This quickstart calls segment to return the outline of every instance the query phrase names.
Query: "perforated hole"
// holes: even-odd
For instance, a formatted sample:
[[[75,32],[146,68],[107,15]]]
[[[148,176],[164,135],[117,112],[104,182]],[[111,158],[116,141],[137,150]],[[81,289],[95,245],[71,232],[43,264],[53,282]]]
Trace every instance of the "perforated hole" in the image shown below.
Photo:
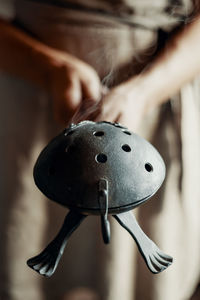
[[[122,144],[122,149],[126,152],[130,152],[131,151],[131,147],[129,145],[125,144],[123,146]]]
[[[67,135],[68,136],[73,134],[75,132],[72,130],[68,132]]]
[[[146,163],[145,166],[146,171],[148,172],[152,172],[153,171],[153,167],[150,163]]]
[[[123,130],[124,133],[128,135],[132,135],[130,134],[132,133],[127,130]]]
[[[101,153],[97,155],[96,154],[95,160],[99,163],[105,163],[107,160],[107,156],[105,154]]]
[[[95,131],[97,132],[93,132],[93,136],[94,135],[98,137],[100,137],[104,135],[104,132],[102,131]]]

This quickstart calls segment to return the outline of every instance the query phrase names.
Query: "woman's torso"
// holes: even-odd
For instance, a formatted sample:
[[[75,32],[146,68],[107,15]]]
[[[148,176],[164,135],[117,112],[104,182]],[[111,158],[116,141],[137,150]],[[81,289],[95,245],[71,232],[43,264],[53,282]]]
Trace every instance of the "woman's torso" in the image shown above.
[[[167,1],[165,0],[158,1],[120,0],[116,1],[110,0],[100,0],[53,1],[55,5],[51,5],[52,1],[48,0],[33,1],[29,0],[16,0],[16,18],[23,26],[42,41],[52,46],[73,54],[93,66],[97,71],[102,79],[107,83],[112,82],[119,72],[118,70],[131,62],[132,64],[132,71],[134,74],[134,66],[140,64],[146,64],[151,58],[157,48],[158,28],[168,32],[174,29],[178,25],[186,21],[192,10],[192,0]]]

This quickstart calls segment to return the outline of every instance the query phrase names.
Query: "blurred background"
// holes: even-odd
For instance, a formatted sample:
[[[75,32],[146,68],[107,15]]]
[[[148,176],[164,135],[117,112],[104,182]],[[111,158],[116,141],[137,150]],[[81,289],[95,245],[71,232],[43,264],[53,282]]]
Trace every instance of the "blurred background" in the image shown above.
[[[44,278],[26,266],[27,259],[39,253],[55,235],[63,222],[67,210],[43,196],[34,183],[32,175],[33,166],[40,152],[49,140],[69,124],[78,108],[74,90],[79,89],[84,101],[98,92],[92,90],[97,84],[109,91],[136,77],[136,88],[144,74],[162,59],[162,50],[168,58],[177,46],[176,33],[181,40],[184,32],[187,37],[187,27],[198,21],[198,2],[186,0],[168,0],[154,1],[142,0],[96,1],[85,0],[67,1],[0,0],[0,160],[0,256],[2,260],[0,266],[0,300],[7,300],[154,300],[200,300],[199,288],[200,262],[200,223],[199,219],[200,199],[199,174],[200,158],[200,77],[200,58],[192,42],[199,44],[199,27],[195,27],[187,57],[178,59],[177,65],[173,63],[173,72],[166,73],[163,80],[156,80],[151,89],[137,89],[134,105],[132,110],[124,105],[124,110],[129,111],[130,117],[119,119],[132,130],[151,141],[161,154],[166,164],[167,172],[165,183],[156,195],[146,205],[133,211],[143,230],[165,252],[174,257],[173,266],[157,276],[150,273],[141,257],[131,236],[112,218],[111,223],[111,241],[109,245],[105,245],[102,240],[100,218],[89,216],[71,237],[57,270],[51,278]],[[136,127],[134,122],[140,114],[137,105],[144,94],[155,100],[148,91],[155,90],[164,80],[166,84],[160,94],[166,93],[166,97],[158,97],[158,103],[144,115],[140,115],[140,122]],[[198,70],[179,84],[181,75],[176,71],[179,65],[184,65],[193,55],[195,60],[194,66],[199,66]],[[177,86],[170,95],[167,81],[174,75]],[[74,85],[72,73],[81,79],[78,85]],[[60,122],[64,115],[67,124]],[[108,117],[107,121],[117,121]],[[113,106],[114,110],[117,106],[117,102]],[[180,47],[179,52],[186,48]],[[125,99],[123,92],[120,97]]]

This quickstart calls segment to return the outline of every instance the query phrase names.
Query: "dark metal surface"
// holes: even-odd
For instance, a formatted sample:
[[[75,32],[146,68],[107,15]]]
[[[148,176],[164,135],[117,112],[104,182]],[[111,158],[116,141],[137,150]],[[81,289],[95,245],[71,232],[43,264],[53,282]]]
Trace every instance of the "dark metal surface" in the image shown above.
[[[139,250],[143,257],[148,267],[152,273],[158,273],[164,270],[171,265],[173,260],[172,257],[162,252],[153,241],[148,238],[142,230],[138,224],[132,212],[126,212],[114,216],[121,226],[123,226],[131,235],[134,239],[137,245]]]
[[[110,226],[109,222],[107,218],[108,218],[108,181],[105,179],[100,179],[99,184],[99,189],[98,193],[99,205],[101,216],[102,233],[103,237],[104,243],[109,243],[110,239]]]
[[[70,211],[66,217],[64,222],[59,232],[52,242],[38,255],[32,258],[27,261],[28,266],[32,268],[39,273],[44,276],[49,277],[54,273],[56,269],[61,257],[63,253],[68,240],[71,235],[84,219],[87,215],[78,214],[72,211]]]
[[[107,180],[109,192],[108,199],[108,213],[113,214],[129,210],[146,201],[160,188],[165,176],[165,165],[160,155],[152,145],[142,138],[119,125],[113,125],[106,122],[97,123],[86,121],[75,126],[71,127],[48,144],[39,157],[34,168],[34,174],[35,182],[39,189],[49,198],[69,208],[77,210],[82,213],[97,214],[101,214],[99,207],[98,193],[97,193],[99,181],[103,178]]]
[[[28,265],[41,274],[47,276],[51,276],[55,270],[62,254],[67,241],[70,235],[84,218],[88,214],[101,215],[102,233],[104,242],[109,244],[110,238],[110,225],[108,219],[108,214],[112,214],[123,227],[128,230],[135,240],[142,255],[148,267],[154,274],[162,271],[172,263],[172,258],[162,252],[142,231],[134,218],[132,212],[126,212],[134,208],[148,200],[160,187],[165,177],[165,165],[158,151],[148,142],[121,125],[116,123],[84,121],[76,125],[73,124],[58,136],[53,139],[41,153],[34,167],[34,176],[35,182],[39,189],[49,198],[58,203],[68,207],[71,211],[66,218],[65,222],[58,235],[47,247],[41,254],[29,260]]]

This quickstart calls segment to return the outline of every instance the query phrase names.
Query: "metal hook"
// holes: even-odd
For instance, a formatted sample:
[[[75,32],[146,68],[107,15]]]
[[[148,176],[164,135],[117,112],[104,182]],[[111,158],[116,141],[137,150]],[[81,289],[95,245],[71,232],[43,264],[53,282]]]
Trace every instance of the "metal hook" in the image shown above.
[[[105,244],[108,244],[110,241],[110,224],[107,218],[108,218],[108,182],[106,179],[102,178],[101,178],[99,182],[98,196],[100,212],[101,216],[101,223],[102,233],[103,239]]]

